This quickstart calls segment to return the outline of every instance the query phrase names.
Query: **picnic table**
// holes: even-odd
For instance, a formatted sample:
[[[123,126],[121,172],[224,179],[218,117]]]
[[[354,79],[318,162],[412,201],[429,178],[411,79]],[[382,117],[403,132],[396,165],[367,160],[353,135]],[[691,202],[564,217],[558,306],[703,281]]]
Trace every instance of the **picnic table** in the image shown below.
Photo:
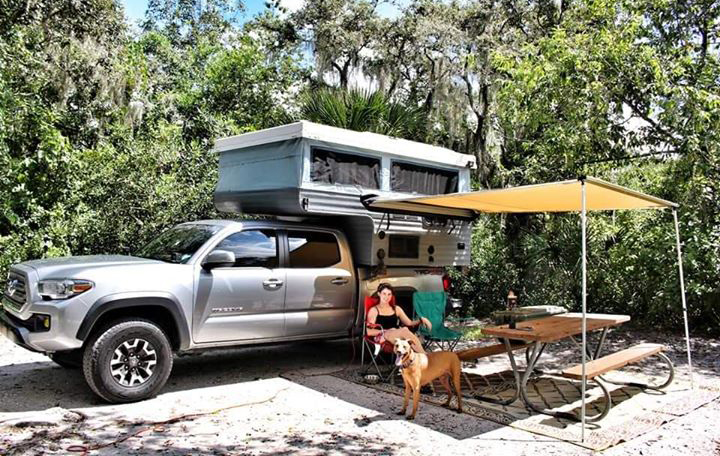
[[[582,313],[567,313],[516,323],[514,330],[507,325],[483,328],[483,333],[502,339],[511,364],[516,384],[514,396],[506,400],[501,400],[480,396],[479,399],[507,405],[514,402],[520,398],[531,409],[537,412],[566,419],[579,420],[575,415],[565,412],[556,412],[538,407],[528,399],[527,385],[539,359],[547,344],[575,336],[582,333]],[[597,421],[608,414],[611,404],[610,395],[604,384],[597,380],[601,374],[652,354],[657,354],[662,347],[652,343],[653,347],[635,348],[634,354],[624,353],[596,368],[586,376],[590,380],[594,380],[601,388],[606,400],[605,410],[593,417],[588,417],[588,421]],[[599,357],[608,331],[612,327],[629,321],[630,317],[626,315],[596,314],[587,314],[586,324],[587,332],[602,331],[593,353],[588,349],[589,359],[600,361]],[[526,355],[527,361],[526,370],[521,374],[512,352],[523,346],[527,347]],[[578,366],[564,372],[577,371]],[[567,377],[576,378],[570,372]],[[522,340],[526,345],[516,343]]]

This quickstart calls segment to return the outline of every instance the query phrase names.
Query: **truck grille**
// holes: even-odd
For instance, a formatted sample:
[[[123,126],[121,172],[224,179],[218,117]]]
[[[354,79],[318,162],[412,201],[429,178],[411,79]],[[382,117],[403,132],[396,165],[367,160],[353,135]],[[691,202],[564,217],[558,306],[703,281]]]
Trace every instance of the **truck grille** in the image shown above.
[[[7,306],[16,311],[19,311],[25,303],[27,298],[25,278],[19,274],[11,271],[9,275],[3,291],[3,296],[7,299],[3,299],[3,305]]]

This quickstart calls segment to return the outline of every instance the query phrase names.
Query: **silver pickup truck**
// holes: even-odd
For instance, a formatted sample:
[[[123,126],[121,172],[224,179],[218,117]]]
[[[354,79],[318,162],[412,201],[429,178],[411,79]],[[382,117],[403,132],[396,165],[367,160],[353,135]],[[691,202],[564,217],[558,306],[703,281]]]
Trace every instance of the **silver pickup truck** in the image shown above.
[[[442,272],[408,267],[390,268],[379,278],[367,268],[356,268],[345,234],[339,229],[277,221],[243,221],[209,220],[181,224],[166,231],[133,256],[108,255],[67,257],[29,261],[11,266],[0,309],[0,332],[23,348],[46,354],[63,367],[81,367],[90,389],[109,402],[130,402],[157,395],[170,375],[174,353],[215,347],[355,336],[363,320],[358,303],[382,281],[392,282],[401,292],[443,290]]]

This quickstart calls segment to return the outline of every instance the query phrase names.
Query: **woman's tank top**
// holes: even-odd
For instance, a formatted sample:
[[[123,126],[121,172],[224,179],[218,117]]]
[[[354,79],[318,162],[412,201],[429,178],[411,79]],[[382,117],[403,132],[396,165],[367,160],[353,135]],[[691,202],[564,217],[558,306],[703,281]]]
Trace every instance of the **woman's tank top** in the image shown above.
[[[399,319],[396,314],[390,315],[382,315],[378,313],[376,320],[376,324],[379,324],[384,330],[398,328],[399,326]]]

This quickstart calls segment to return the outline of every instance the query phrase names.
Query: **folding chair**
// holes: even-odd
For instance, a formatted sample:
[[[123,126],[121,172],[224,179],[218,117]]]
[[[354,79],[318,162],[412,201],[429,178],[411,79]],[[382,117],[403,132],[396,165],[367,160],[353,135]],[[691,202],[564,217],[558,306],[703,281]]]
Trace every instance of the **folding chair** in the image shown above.
[[[370,296],[365,298],[364,307],[364,312],[365,321],[362,340],[361,367],[365,365],[365,353],[367,352],[370,361],[361,373],[364,377],[374,366],[374,368],[381,380],[385,382],[391,379],[397,368],[392,361],[393,357],[393,345],[386,341],[381,344],[376,343],[373,336],[367,335],[367,329],[378,329],[382,330],[382,327],[378,324],[367,323],[367,316],[370,309],[379,303],[379,299]],[[383,374],[382,372],[381,365],[385,367],[385,370],[390,369],[389,373]],[[389,362],[386,358],[389,358]]]
[[[422,325],[417,332],[425,338],[424,348],[429,349],[436,345],[442,350],[446,349],[452,351],[462,335],[461,333],[452,330],[446,327],[444,323],[444,315],[446,303],[446,292],[415,292],[413,295],[413,306],[415,318],[426,317],[430,322],[433,328],[429,331]]]

